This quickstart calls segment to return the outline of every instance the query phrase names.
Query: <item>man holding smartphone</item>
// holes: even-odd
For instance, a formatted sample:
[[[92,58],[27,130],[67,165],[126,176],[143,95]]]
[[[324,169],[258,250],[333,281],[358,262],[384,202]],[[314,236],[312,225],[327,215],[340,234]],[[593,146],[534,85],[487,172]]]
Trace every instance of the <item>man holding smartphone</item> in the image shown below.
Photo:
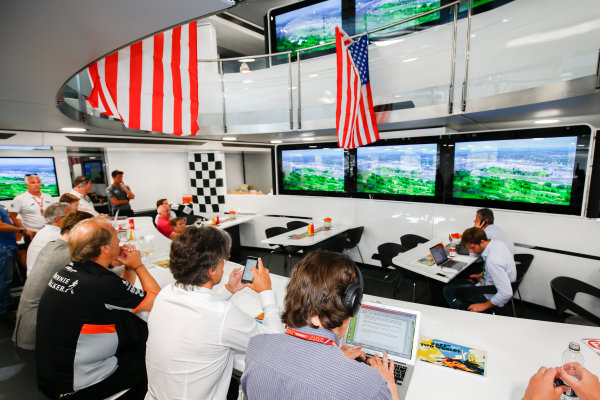
[[[170,268],[176,282],[164,288],[156,299],[148,321],[149,335],[147,343],[146,362],[148,377],[148,390],[147,399],[174,399],[178,398],[225,399],[229,389],[233,367],[234,351],[245,352],[250,338],[260,333],[281,333],[283,329],[268,269],[264,267],[260,259],[250,269],[253,273],[251,285],[242,282],[242,268],[234,269],[229,276],[228,283],[217,291],[212,288],[221,281],[231,247],[231,239],[225,231],[210,226],[198,228],[189,227],[171,243]],[[260,295],[265,316],[262,324],[228,301],[232,295],[248,286]]]
[[[491,240],[497,240],[502,241],[514,256],[514,243],[503,230],[494,225],[494,215],[492,210],[488,208],[482,208],[477,211],[476,216],[474,220],[474,227],[480,228],[484,230],[487,237]]]

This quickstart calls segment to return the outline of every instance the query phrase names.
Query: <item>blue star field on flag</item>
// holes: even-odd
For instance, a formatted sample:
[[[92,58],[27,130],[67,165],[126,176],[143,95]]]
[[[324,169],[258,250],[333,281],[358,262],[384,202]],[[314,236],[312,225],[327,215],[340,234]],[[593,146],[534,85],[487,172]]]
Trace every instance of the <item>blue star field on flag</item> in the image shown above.
[[[362,86],[363,85],[369,83],[368,58],[368,46],[367,35],[362,35],[360,38],[348,46],[348,51],[349,50],[354,63],[358,71]]]

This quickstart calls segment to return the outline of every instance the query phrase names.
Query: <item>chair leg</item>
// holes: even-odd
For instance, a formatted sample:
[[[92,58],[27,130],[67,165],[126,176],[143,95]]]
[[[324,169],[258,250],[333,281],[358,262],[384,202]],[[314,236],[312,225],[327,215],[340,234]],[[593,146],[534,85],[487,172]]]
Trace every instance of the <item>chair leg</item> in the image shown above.
[[[413,281],[413,303],[415,303],[416,297],[416,281]]]
[[[514,301],[511,297],[511,304],[513,313],[513,317],[517,318],[515,317],[517,317],[516,313],[515,304],[514,306]]]
[[[361,263],[365,264],[364,263],[364,260],[360,251],[360,247],[359,249],[358,244],[356,247],[359,253],[360,259],[361,259]]]
[[[274,250],[270,252],[269,255],[268,259],[267,260],[266,267],[269,268],[270,262],[272,255],[275,251],[276,250]]]

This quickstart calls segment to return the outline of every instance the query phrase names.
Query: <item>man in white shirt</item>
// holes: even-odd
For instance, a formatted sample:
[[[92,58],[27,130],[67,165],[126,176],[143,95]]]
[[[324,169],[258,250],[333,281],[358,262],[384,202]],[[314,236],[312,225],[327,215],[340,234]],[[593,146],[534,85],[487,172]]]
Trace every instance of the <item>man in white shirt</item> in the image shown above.
[[[73,188],[70,193],[80,198],[78,209],[80,211],[88,212],[94,216],[98,216],[99,213],[95,210],[93,204],[92,200],[88,196],[92,188],[93,184],[91,180],[85,176],[78,176],[73,183]]]
[[[271,288],[269,272],[259,259],[258,268],[253,266],[254,279],[251,285],[241,283],[242,268],[235,269],[231,274],[226,285],[218,290],[212,290],[221,280],[231,247],[231,239],[226,232],[213,227],[189,227],[171,244],[170,267],[176,282],[162,289],[156,299],[148,321],[149,334],[146,346],[146,365],[148,377],[148,391],[146,399],[225,399],[230,385],[234,359],[234,351],[245,352],[251,337],[261,333],[282,333],[283,329],[274,292]],[[233,294],[247,286],[259,293],[263,307],[264,315],[263,325],[228,301]]]
[[[488,208],[482,208],[477,211],[476,216],[474,220],[474,226],[483,229],[489,239],[493,239],[498,240],[503,242],[511,253],[514,256],[514,243],[504,231],[497,227],[494,223],[494,215],[492,210]]]
[[[60,227],[64,218],[68,212],[70,205],[67,203],[54,203],[47,207],[44,213],[46,224],[41,230],[39,230],[31,242],[27,250],[27,277],[31,273],[36,259],[42,248],[51,241],[58,240],[61,236],[60,231]]]
[[[28,191],[15,197],[8,208],[9,216],[15,226],[22,227],[28,230],[36,232],[43,228],[45,224],[44,216],[44,210],[54,201],[50,195],[41,192],[42,183],[37,175],[34,174],[25,176],[25,185]],[[21,216],[20,221],[17,217],[18,213]]]

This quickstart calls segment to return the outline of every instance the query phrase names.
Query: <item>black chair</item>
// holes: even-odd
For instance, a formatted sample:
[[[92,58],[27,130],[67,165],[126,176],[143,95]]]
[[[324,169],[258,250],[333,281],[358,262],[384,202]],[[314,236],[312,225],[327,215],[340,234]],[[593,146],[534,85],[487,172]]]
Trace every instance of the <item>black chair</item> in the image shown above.
[[[401,244],[407,248],[409,250],[414,248],[419,244],[429,241],[429,240],[425,238],[415,234],[406,234],[402,236],[401,235],[400,240]]]
[[[360,258],[362,263],[364,263],[360,249],[358,245],[362,237],[364,230],[364,226],[360,226],[349,230],[345,232],[344,236],[345,242],[343,250],[349,250],[356,247],[359,253]]]
[[[519,289],[520,285],[532,262],[535,257],[531,254],[521,253],[523,254],[515,254],[514,257],[515,262],[517,271],[517,278],[515,282],[511,284],[513,288],[513,292],[517,292],[519,296],[519,300],[521,300],[521,295]]]
[[[396,286],[394,292],[394,297],[398,296],[402,290],[402,284],[405,283],[411,284],[412,288],[412,302],[416,302],[417,284],[418,280],[410,280],[406,278],[401,267],[393,263],[392,259],[400,253],[410,250],[402,245],[396,243],[388,242],[389,243],[384,243],[378,246],[378,252],[382,267],[388,273],[384,276],[383,283],[391,283],[397,280]]]
[[[267,263],[267,269],[270,262],[272,254],[276,252],[281,253],[285,255],[284,266],[284,272],[288,273],[287,266],[289,265],[291,270],[292,262],[292,255],[298,253],[301,248],[296,246],[292,246],[274,245],[277,246],[269,255]],[[265,229],[265,236],[268,238],[276,236],[285,233],[289,231],[289,229],[282,227],[273,227]]]
[[[287,230],[289,231],[301,228],[302,227],[308,226],[308,223],[303,221],[291,221],[287,223]]]
[[[575,303],[574,299],[577,293],[584,293],[595,297],[600,301],[600,289],[576,279],[568,277],[556,277],[550,283],[551,289],[558,315],[561,316],[568,310],[593,323],[600,326],[600,317],[588,311],[581,306]]]

